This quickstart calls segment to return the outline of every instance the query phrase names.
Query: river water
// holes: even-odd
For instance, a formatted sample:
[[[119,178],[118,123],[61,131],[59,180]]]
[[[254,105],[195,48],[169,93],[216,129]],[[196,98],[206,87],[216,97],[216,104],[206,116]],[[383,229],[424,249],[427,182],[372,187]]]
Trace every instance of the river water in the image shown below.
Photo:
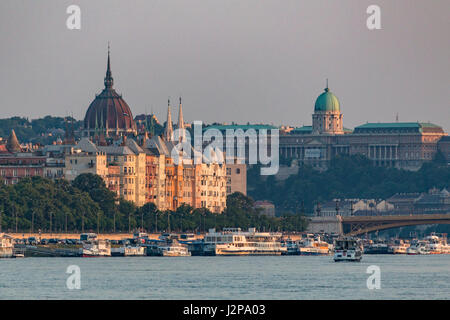
[[[450,255],[413,256],[385,255],[365,255],[360,263],[334,263],[331,256],[317,256],[211,257],[122,257],[100,258],[34,258],[0,259],[0,299],[240,299],[438,299],[450,299]],[[380,280],[381,288],[369,290],[367,286],[367,268],[373,264],[380,268]],[[68,289],[66,282],[71,275],[65,272],[70,265],[77,265],[80,269],[80,289]]]

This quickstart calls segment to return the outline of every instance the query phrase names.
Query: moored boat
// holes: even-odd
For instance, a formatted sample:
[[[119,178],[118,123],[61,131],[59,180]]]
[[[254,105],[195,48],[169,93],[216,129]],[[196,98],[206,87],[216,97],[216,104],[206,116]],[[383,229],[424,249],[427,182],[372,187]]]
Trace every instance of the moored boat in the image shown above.
[[[391,243],[388,247],[388,253],[395,254],[405,254],[407,253],[407,249],[410,247],[409,243],[406,242],[400,239],[395,239],[393,243]]]
[[[204,239],[204,251],[205,255],[224,255],[228,256],[237,255],[280,255],[287,252],[287,248],[281,245],[282,233],[261,232],[257,232],[255,228],[249,228],[248,231],[243,231],[239,228],[224,228],[222,232],[218,232],[214,229],[209,230]]]
[[[334,258],[333,258],[335,262],[345,261],[358,262],[362,260],[363,249],[357,239],[349,237],[350,238],[345,237],[339,238],[335,240],[334,247]]]
[[[435,233],[432,233],[432,234],[426,237],[425,240],[428,241],[430,254],[450,254],[450,246],[447,242],[447,240],[446,235],[439,235]]]
[[[109,241],[105,240],[89,240],[91,241],[87,241],[83,242],[83,246],[81,250],[81,253],[82,257],[102,257],[111,256],[111,245]]]
[[[11,258],[15,255],[13,253],[14,251],[14,239],[10,236],[4,233],[0,233],[0,258]]]
[[[162,256],[167,257],[169,257],[192,256],[188,249],[186,245],[181,244],[176,240],[175,239],[162,245],[158,246],[158,248]]]
[[[321,239],[319,235],[315,236],[312,234],[307,234],[305,238],[301,240],[298,244],[299,248],[299,254],[302,255],[329,255],[331,251],[330,246],[328,243],[322,240]]]
[[[407,250],[407,254],[410,255],[423,255],[430,254],[429,245],[428,241],[424,240],[413,240],[409,248]]]
[[[369,243],[369,244],[364,246],[364,254],[388,254],[388,246],[386,243],[382,242],[378,241],[380,242]]]

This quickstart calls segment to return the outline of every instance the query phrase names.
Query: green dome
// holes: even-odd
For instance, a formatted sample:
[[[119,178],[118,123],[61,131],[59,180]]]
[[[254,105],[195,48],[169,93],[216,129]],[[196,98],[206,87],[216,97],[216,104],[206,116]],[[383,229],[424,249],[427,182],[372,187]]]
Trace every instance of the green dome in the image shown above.
[[[339,101],[335,95],[326,88],[324,93],[323,93],[316,99],[314,111],[340,111],[340,106]]]

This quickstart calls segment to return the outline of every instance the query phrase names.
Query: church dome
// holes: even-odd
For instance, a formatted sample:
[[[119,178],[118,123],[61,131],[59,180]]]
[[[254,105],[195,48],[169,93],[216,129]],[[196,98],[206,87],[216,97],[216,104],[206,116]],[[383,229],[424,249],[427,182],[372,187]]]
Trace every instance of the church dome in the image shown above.
[[[328,86],[320,96],[316,99],[314,111],[335,111],[339,112],[340,110],[340,106],[338,98],[331,92],[330,92]]]
[[[93,135],[99,132],[106,132],[107,137],[108,136],[115,133],[120,134],[136,133],[136,125],[130,108],[121,96],[113,88],[113,80],[111,72],[109,50],[108,53],[107,71],[104,80],[105,87],[101,93],[97,95],[90,105],[86,113],[84,120],[84,126],[86,135]]]

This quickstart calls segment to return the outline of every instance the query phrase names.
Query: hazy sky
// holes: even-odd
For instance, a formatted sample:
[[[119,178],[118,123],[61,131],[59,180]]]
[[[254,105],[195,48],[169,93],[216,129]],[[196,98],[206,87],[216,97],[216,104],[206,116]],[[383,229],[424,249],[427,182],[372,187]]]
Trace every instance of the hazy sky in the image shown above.
[[[184,117],[186,121],[201,120],[205,122],[271,123],[299,126],[310,123],[316,97],[322,92],[327,78],[332,92],[339,98],[344,116],[344,126],[350,128],[366,122],[394,121],[397,112],[401,121],[429,121],[443,126],[446,131],[450,131],[449,91],[450,79],[450,0],[369,0],[336,1],[328,0],[163,0],[155,1],[45,0],[38,1],[0,0],[0,70],[1,118],[17,115],[35,118],[49,114],[63,116],[73,113],[75,118],[82,119],[94,96],[102,91],[106,66],[107,42],[111,41],[111,61],[115,87],[129,105],[134,115],[153,110],[160,120],[165,121],[168,96],[175,106],[180,94],[183,98]],[[372,4],[380,5],[382,29],[371,31],[366,28],[367,7]],[[66,28],[67,8],[72,3],[81,7],[81,30],[70,30]],[[177,107],[174,107],[173,119],[177,118]]]

